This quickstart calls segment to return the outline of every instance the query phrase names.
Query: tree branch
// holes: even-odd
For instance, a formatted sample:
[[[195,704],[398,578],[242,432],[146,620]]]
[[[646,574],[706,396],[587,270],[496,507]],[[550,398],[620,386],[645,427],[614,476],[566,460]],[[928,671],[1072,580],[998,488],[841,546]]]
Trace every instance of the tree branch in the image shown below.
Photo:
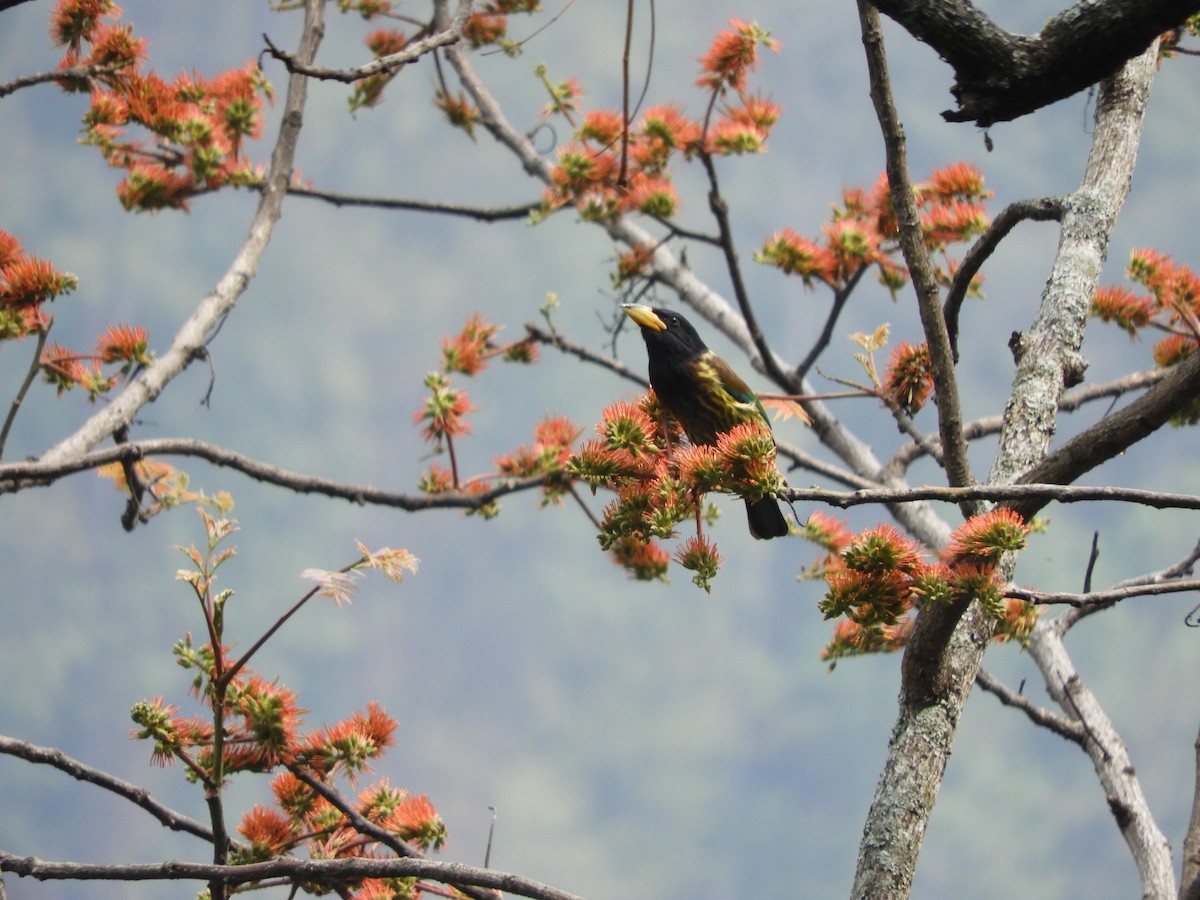
[[[291,177],[307,96],[307,80],[298,74],[289,78],[279,131],[261,197],[251,222],[248,234],[228,269],[210,294],[202,300],[176,334],[170,347],[149,365],[106,405],[89,417],[75,433],[47,450],[40,459],[46,463],[58,463],[83,454],[123,426],[131,424],[138,411],[157,397],[170,381],[206,352],[206,342],[229,314],[253,278],[278,221]],[[296,59],[306,65],[313,59],[324,28],[308,28],[308,14]]]
[[[411,512],[436,508],[475,509],[505,495],[538,487],[546,482],[543,477],[520,479],[506,478],[490,490],[468,494],[411,495],[389,491],[367,485],[357,485],[288,471],[204,441],[184,438],[166,438],[128,442],[55,463],[40,462],[0,464],[0,494],[16,492],[27,487],[49,484],[65,476],[115,462],[134,461],[149,456],[186,456],[199,458],[219,466],[232,468],[258,481],[283,487],[301,493],[315,493],[356,503],[392,507]]]
[[[1200,542],[1198,542],[1186,556],[1167,568],[1122,581],[1113,587],[1110,592],[1133,589],[1148,586],[1158,586],[1170,583],[1177,585],[1183,583],[1179,580],[1192,574],[1197,561],[1200,561]],[[1069,610],[1057,619],[1057,627],[1060,634],[1064,634],[1081,619],[1111,605],[1124,597],[1117,597],[1108,602],[1103,601],[1076,607]],[[1143,593],[1160,593],[1163,591],[1143,591]],[[1094,536],[1093,547],[1096,541]]]
[[[1194,752],[1195,756],[1194,771],[1193,803],[1187,831],[1183,843],[1183,856],[1179,900],[1200,900],[1200,735],[1194,743]]]
[[[1034,703],[1024,695],[1013,691],[985,670],[981,668],[976,675],[976,685],[994,695],[1004,705],[1009,706],[1024,712],[1031,722],[1077,744],[1082,744],[1085,734],[1083,727],[1076,721],[1053,712]]]
[[[967,0],[872,0],[874,6],[931,47],[954,68],[956,79],[951,90],[959,109],[945,111],[942,117],[951,122],[973,121],[984,129],[997,122],[1015,119],[1093,85],[1115,73],[1123,64],[1144,52],[1158,36],[1182,23],[1191,14],[1200,10],[1198,0],[1082,0],[1050,19],[1036,37],[1005,32]]]
[[[1048,456],[1018,480],[1022,483],[1069,483],[1104,462],[1117,456],[1167,423],[1171,418],[1200,393],[1200,353],[1194,353],[1171,369],[1168,374],[1136,400],[1077,435]],[[1041,509],[1041,504],[1028,502],[1014,505],[1014,509],[1027,519]]]
[[[1056,592],[1045,592],[1013,587],[1005,588],[1005,596],[1023,600],[1040,605],[1066,605],[1082,610],[1089,609],[1094,611],[1109,607],[1123,600],[1133,597],[1192,591],[1200,591],[1200,580],[1177,580],[1173,581],[1135,585],[1107,590],[1082,593]]]
[[[9,82],[0,85],[0,99],[20,89],[45,83],[57,83],[70,82],[85,83],[91,79],[100,76],[114,73],[129,66],[129,62],[103,65],[77,65],[36,74],[19,77]],[[5,8],[0,4],[0,11]]]
[[[492,207],[477,206],[440,201],[427,201],[405,198],[393,198],[370,195],[356,195],[292,184],[288,188],[288,194],[325,201],[337,207],[350,206],[381,209],[426,212],[458,216],[489,222],[516,219],[526,219],[541,206],[539,202]]]
[[[1066,651],[1059,628],[1053,620],[1039,619],[1031,634],[1028,651],[1041,672],[1050,695],[1065,713],[1079,722],[1085,733],[1081,746],[1093,763],[1105,800],[1119,830],[1129,847],[1141,879],[1141,896],[1147,900],[1175,900],[1175,879],[1169,844],[1155,822],[1123,740],[1093,694],[1080,677]]]
[[[922,325],[929,350],[945,471],[950,485],[961,486],[973,483],[963,432],[957,380],[949,337],[939,301],[940,290],[926,244],[907,164],[906,136],[893,101],[879,17],[866,0],[859,0],[859,14],[870,79],[870,93],[883,136],[886,154],[886,168],[892,203],[899,225],[899,239],[916,296]],[[974,511],[964,507],[964,515]]]
[[[446,28],[426,37],[408,44],[395,53],[380,57],[362,65],[347,69],[333,69],[314,66],[297,55],[293,55],[275,46],[266,34],[262,35],[269,54],[284,64],[290,74],[303,76],[320,80],[330,80],[349,83],[382,74],[392,74],[405,65],[439,48],[456,42],[461,39],[462,31],[471,10],[471,0],[460,0],[452,20]]]
[[[1060,412],[1072,412],[1095,400],[1119,397],[1129,392],[1153,386],[1169,375],[1171,370],[1159,368],[1130,374],[1109,381],[1091,385],[1080,385],[1065,392],[1057,405]],[[994,415],[971,421],[964,426],[964,437],[969,442],[998,432],[1002,429],[1004,420],[1002,416]],[[887,467],[895,467],[899,471],[904,471],[913,461],[927,454],[927,449],[915,441],[900,448],[889,462]]]
[[[23,740],[0,735],[0,754],[16,757],[31,763],[51,766],[78,780],[98,786],[130,801],[147,812],[168,829],[191,834],[211,843],[214,839],[212,830],[202,823],[175,811],[155,800],[145,788],[124,780],[72,758],[58,749],[36,745]],[[239,845],[235,842],[230,841],[231,848]]]
[[[1003,239],[1022,221],[1061,221],[1063,210],[1062,198],[1041,198],[1043,199],[1018,201],[1010,204],[994,219],[986,231],[974,242],[956,271],[949,287],[943,307],[943,313],[955,361],[958,361],[958,339],[960,311],[972,280]]]
[[[1069,200],[1054,269],[1033,331],[1040,341],[1018,369],[990,482],[1012,482],[1042,459],[1054,426],[1058,401],[1074,363],[1111,227],[1127,190],[1156,58],[1151,50],[1103,85],[1097,109],[1093,146],[1081,188]],[[927,608],[918,616],[902,659],[899,709],[888,752],[864,827],[852,897],[907,896],[926,827],[944,775],[962,709],[995,626],[979,604]],[[860,2],[860,14],[869,61],[879,51],[878,17]],[[931,355],[945,366],[951,365],[947,339],[941,346],[930,343]],[[1006,559],[1002,566],[1005,577],[1011,577],[1012,559]],[[873,92],[882,89],[882,79],[872,74]],[[945,399],[939,385],[937,401],[940,408]],[[923,308],[923,322],[932,318]],[[928,5],[949,8],[953,3]]]
[[[368,878],[413,877],[449,884],[473,885],[537,900],[583,900],[578,896],[514,874],[455,863],[409,858],[385,859],[348,858],[319,860],[291,858],[278,858],[267,862],[242,865],[215,865],[176,861],[153,864],[129,864],[111,865],[42,860],[34,857],[22,857],[0,850],[0,872],[9,872],[41,881],[50,880],[88,881],[92,880],[157,881],[199,880],[220,882],[227,885],[241,885],[280,877],[295,881],[309,881],[330,885]]]

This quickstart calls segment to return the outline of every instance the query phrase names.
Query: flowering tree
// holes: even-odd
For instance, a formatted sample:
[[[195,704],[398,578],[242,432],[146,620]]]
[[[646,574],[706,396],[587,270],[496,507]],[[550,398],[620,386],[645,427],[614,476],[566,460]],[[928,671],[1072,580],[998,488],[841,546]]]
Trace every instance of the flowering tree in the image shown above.
[[[20,738],[0,738],[3,754],[59,769],[130,800],[167,827],[200,837],[211,849],[205,862],[113,865],[53,862],[0,847],[0,871],[38,879],[199,879],[214,899],[249,886],[356,896],[572,896],[524,876],[426,858],[444,845],[447,828],[431,798],[381,779],[357,783],[395,740],[396,722],[374,700],[336,724],[305,729],[299,694],[248,665],[314,597],[346,603],[361,576],[374,569],[396,582],[417,570],[413,552],[359,543],[342,569],[305,569],[312,586],[247,644],[231,589],[216,586],[235,529],[230,494],[200,492],[169,458],[203,459],[281,488],[415,512],[457,508],[490,520],[506,495],[540,490],[543,505],[577,507],[595,528],[599,548],[638,581],[666,580],[678,566],[705,592],[721,584],[725,541],[713,495],[774,496],[812,511],[793,530],[818,547],[803,576],[821,584],[819,612],[834,622],[823,659],[901,652],[898,716],[861,837],[853,896],[906,896],[970,689],[976,684],[1088,755],[1148,897],[1193,896],[1200,881],[1200,818],[1183,835],[1184,867],[1177,881],[1169,848],[1119,733],[1068,654],[1064,639],[1075,623],[1131,597],[1197,589],[1190,575],[1200,547],[1106,591],[1091,589],[1095,549],[1080,594],[1026,589],[1013,583],[1016,560],[1034,531],[1054,531],[1041,514],[1048,504],[1104,500],[1194,511],[1200,503],[1192,494],[1076,485],[1082,477],[1166,427],[1195,425],[1200,384],[1200,281],[1187,264],[1152,248],[1131,252],[1125,285],[1099,282],[1114,224],[1128,192],[1150,85],[1164,59],[1183,51],[1184,21],[1197,4],[1103,2],[1094,56],[1061,36],[1082,11],[1068,10],[1045,27],[1045,66],[1002,90],[980,75],[969,54],[942,52],[957,71],[955,120],[1002,123],[1099,81],[1090,159],[1074,192],[1000,207],[979,166],[948,160],[913,178],[875,6],[934,47],[961,48],[964,34],[1015,66],[1024,46],[963,3],[934,18],[929,4],[859,3],[859,22],[883,152],[877,180],[841,191],[825,224],[785,226],[748,240],[733,227],[738,198],[725,190],[729,172],[767,150],[785,109],[754,84],[765,54],[784,50],[767,27],[734,17],[700,55],[690,99],[635,97],[627,61],[620,105],[589,105],[584,81],[536,69],[544,106],[527,124],[513,125],[479,65],[491,53],[519,57],[526,35],[555,24],[531,1],[435,3],[426,19],[379,0],[335,4],[366,22],[367,62],[340,68],[317,64],[325,32],[357,27],[322,0],[276,4],[300,31],[292,50],[265,36],[259,58],[211,76],[189,71],[168,80],[147,65],[148,43],[109,0],[58,0],[49,25],[59,65],[0,84],[0,97],[49,84],[87,97],[80,140],[122,175],[115,192],[125,210],[164,215],[187,212],[221,191],[258,195],[248,231],[223,275],[165,343],[140,324],[107,323],[90,351],[50,342],[51,302],[81,288],[79,279],[26,249],[19,223],[0,223],[0,338],[9,354],[33,348],[0,431],[0,453],[33,404],[39,376],[59,394],[86,393],[92,412],[25,461],[0,463],[0,490],[14,494],[97,469],[125,495],[122,524],[129,531],[182,504],[199,508],[204,547],[186,546],[181,591],[197,602],[195,628],[173,646],[199,712],[185,716],[171,689],[135,704],[131,716],[155,763],[176,765],[203,796],[208,821],[186,817],[105,771]],[[683,304],[774,387],[758,396],[778,427],[738,424],[711,445],[693,444],[639,374],[644,368],[564,331],[552,293],[538,311],[542,319],[508,341],[487,315],[455,311],[412,422],[433,455],[406,492],[299,474],[200,439],[142,437],[145,409],[195,363],[209,362],[267,252],[287,197],[546,226],[566,217],[596,228],[613,244],[613,299]],[[408,201],[333,193],[297,173],[313,83],[347,84],[350,113],[369,117],[418,66],[430,73],[432,107],[473,142],[494,141],[518,178],[531,180],[530,201],[506,208]],[[1034,320],[1013,320],[1014,379],[1002,415],[964,422],[964,321],[1002,240],[1031,220],[1058,222],[1060,243]],[[492,447],[492,466],[477,472],[463,454],[477,409],[463,384],[492,375],[495,362],[556,367],[571,356],[612,377],[611,398],[592,427],[566,409],[527,423],[531,439],[513,449]],[[827,300],[827,314],[798,361],[787,358],[742,263],[745,256]],[[822,392],[814,381],[854,305],[876,281],[921,338],[894,344],[882,320],[854,336],[856,369]],[[1134,336],[1155,333],[1151,368],[1085,385],[1083,339],[1088,320],[1111,323]],[[1009,640],[1027,649],[1054,704],[1044,707],[981,667],[988,645]],[[885,461],[841,409],[864,397],[878,406],[871,443],[902,435]],[[1122,400],[1125,405],[1054,447],[1062,414]],[[251,774],[269,776],[269,800],[232,812],[230,784]],[[826,509],[869,505],[889,519],[856,531]],[[1097,66],[1073,80],[1057,76],[1053,59],[1084,52]],[[913,487],[909,471],[932,461],[942,485]],[[816,453],[797,448],[784,433],[794,423],[821,445]],[[707,218],[688,219],[689,189],[707,202]],[[711,255],[712,278],[689,266],[687,253]],[[986,476],[970,446],[993,439]],[[958,505],[958,521],[938,513],[929,501]],[[257,142],[278,123],[269,160]],[[810,476],[836,487],[798,488]],[[626,22],[626,61],[635,29]]]

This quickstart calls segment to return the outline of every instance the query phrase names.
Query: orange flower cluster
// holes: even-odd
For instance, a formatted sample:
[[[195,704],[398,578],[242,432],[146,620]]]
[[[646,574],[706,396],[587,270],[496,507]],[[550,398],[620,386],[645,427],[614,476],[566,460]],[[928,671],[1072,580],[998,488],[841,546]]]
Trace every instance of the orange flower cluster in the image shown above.
[[[893,349],[888,361],[883,389],[886,398],[911,416],[924,406],[933,390],[932,365],[927,343],[914,346],[906,342],[902,342]]]
[[[131,25],[114,24],[122,10],[110,0],[58,0],[51,17],[51,36],[65,50],[60,66],[63,71],[85,69],[86,76],[64,76],[60,82],[66,90],[90,91],[92,103],[84,117],[84,142],[97,146],[109,164],[128,173],[117,189],[119,198],[127,210],[152,211],[167,208],[187,209],[189,198],[231,184],[254,184],[260,176],[243,156],[243,141],[260,137],[262,125],[261,95],[271,90],[254,61],[207,79],[193,73],[180,74],[169,84],[152,71],[145,70],[146,40],[134,37]],[[151,146],[126,136],[132,125],[144,129],[153,139]]]
[[[46,381],[56,386],[59,395],[77,386],[85,390],[90,401],[111,390],[136,367],[148,365],[153,360],[153,353],[149,350],[147,332],[139,326],[110,326],[98,340],[95,350],[89,354],[80,354],[55,344],[47,346],[41,356],[40,367]],[[121,363],[119,369],[106,375],[103,370],[103,364]]]
[[[775,444],[765,425],[744,423],[721,435],[717,445],[687,445],[677,422],[662,409],[651,389],[635,403],[621,401],[606,407],[596,428],[599,438],[585,441],[567,463],[566,472],[595,488],[603,487],[614,491],[617,497],[604,510],[598,537],[602,548],[613,552],[615,560],[639,580],[665,578],[669,557],[655,541],[674,536],[678,523],[708,515],[702,505],[704,494],[714,491],[730,492],[754,501],[778,491],[780,477],[774,464]],[[675,559],[694,573],[693,581],[707,591],[721,561],[715,547],[699,535],[680,548]]]
[[[894,292],[907,282],[907,272],[902,263],[895,214],[886,175],[881,175],[871,189],[851,188],[844,190],[841,207],[834,205],[831,221],[824,226],[821,240],[811,240],[786,227],[768,238],[754,256],[756,261],[776,267],[787,274],[799,275],[808,288],[818,281],[839,291],[865,267],[876,267],[880,282]],[[921,218],[922,231],[926,245],[944,257],[936,272],[941,283],[948,284],[958,264],[945,254],[950,244],[966,241],[986,230],[989,221],[983,201],[991,196],[977,167],[959,162],[934,172],[926,182],[915,187]],[[972,291],[978,294],[981,281],[972,282]]]
[[[494,343],[499,328],[473,313],[459,334],[441,340],[441,369],[426,376],[425,384],[430,390],[423,407],[413,413],[415,423],[421,425],[423,436],[437,447],[446,449],[450,463],[449,469],[432,463],[418,481],[422,492],[433,494],[459,491],[478,494],[486,491],[497,478],[543,478],[543,504],[557,502],[570,487],[570,479],[564,476],[564,467],[580,429],[564,417],[548,417],[535,427],[533,443],[495,457],[496,472],[467,479],[460,477],[454,439],[470,432],[471,427],[465,416],[475,410],[466,392],[456,387],[450,377],[454,374],[474,377],[483,371],[494,357],[513,362],[532,363],[538,359],[537,346],[529,338],[505,344]],[[487,503],[474,512],[489,518],[499,512],[496,503]]]
[[[464,35],[473,48],[491,45],[497,45],[509,52],[516,53],[516,46],[513,42],[506,40],[508,24],[507,16],[512,14],[537,12],[541,9],[539,0],[490,0],[478,5],[478,10],[470,15],[464,30]]]
[[[193,671],[192,691],[209,712],[187,718],[160,697],[136,704],[131,711],[135,737],[153,742],[152,761],[159,765],[183,763],[191,779],[199,780],[207,791],[220,791],[230,776],[238,772],[277,773],[272,782],[275,806],[257,805],[244,815],[238,829],[249,843],[231,854],[235,865],[264,860],[306,848],[313,858],[392,856],[394,852],[358,830],[344,809],[348,806],[370,822],[421,851],[443,846],[447,830],[430,800],[393,787],[384,778],[362,791],[356,800],[338,806],[332,785],[341,776],[353,783],[395,742],[396,721],[376,702],[336,723],[302,732],[304,710],[293,691],[252,671],[245,663],[262,641],[237,660],[222,639],[226,618],[226,604],[233,591],[215,591],[216,570],[235,553],[220,544],[237,529],[234,520],[214,517],[201,510],[207,537],[207,552],[190,547],[183,551],[193,566],[178,573],[201,601],[210,642],[195,647],[189,634],[173,648],[180,666]],[[359,542],[360,559],[340,572],[344,575],[376,568],[394,582],[415,569],[417,560],[406,551],[385,548],[371,552]],[[383,896],[364,881],[354,896]],[[308,594],[267,633],[266,638],[308,598]]]
[[[1168,255],[1149,249],[1135,249],[1131,253],[1126,272],[1128,279],[1144,287],[1147,293],[1140,295],[1125,287],[1105,286],[1097,289],[1092,302],[1091,315],[1103,321],[1115,323],[1136,338],[1147,326],[1167,333],[1155,343],[1152,352],[1156,364],[1161,367],[1173,366],[1192,355],[1200,344],[1200,278],[1187,265],[1175,263]],[[1177,425],[1190,425],[1200,422],[1200,398],[1179,411],[1171,421]]]
[[[910,611],[927,604],[979,600],[997,621],[997,639],[1025,638],[1037,618],[1037,608],[1023,601],[1005,600],[996,568],[1003,554],[1024,547],[1029,527],[1017,513],[1002,507],[969,519],[954,532],[939,562],[925,561],[920,546],[886,524],[856,535],[845,530],[845,523],[815,512],[805,527],[805,536],[827,549],[827,555],[810,571],[826,580],[827,593],[818,606],[827,618],[844,617],[835,627],[833,638],[821,655],[832,664],[844,656],[893,650],[903,646],[911,629]]]
[[[1200,339],[1200,278],[1187,265],[1175,263],[1169,256],[1150,249],[1135,249],[1131,253],[1126,272],[1128,278],[1146,289],[1147,293],[1140,296],[1127,288],[1109,286],[1098,289],[1093,300],[1091,314],[1102,321],[1113,322],[1135,336],[1145,327],[1152,325],[1168,332],[1168,336],[1157,342],[1153,349],[1154,360],[1161,366],[1173,365],[1194,352]]]
[[[601,220],[632,211],[664,220],[677,213],[680,200],[670,180],[670,162],[676,153],[689,160],[697,154],[724,156],[761,152],[782,111],[775,102],[745,93],[748,76],[759,64],[758,45],[777,50],[777,43],[756,24],[733,19],[700,60],[702,74],[697,83],[711,92],[709,111],[702,122],[689,118],[674,104],[648,108],[637,123],[627,123],[620,112],[604,109],[588,111],[578,123],[573,115],[580,90],[572,81],[556,87],[547,82],[553,101],[547,113],[565,115],[575,128],[573,140],[559,149],[552,186],[545,191],[540,217],[572,203],[586,220]],[[629,266],[623,266],[622,280],[635,274]],[[717,98],[726,100],[718,109]]]
[[[58,271],[48,261],[26,254],[18,238],[0,228],[0,341],[21,339],[30,334],[44,331],[49,326],[50,317],[42,307],[46,303],[77,288],[76,276]]]

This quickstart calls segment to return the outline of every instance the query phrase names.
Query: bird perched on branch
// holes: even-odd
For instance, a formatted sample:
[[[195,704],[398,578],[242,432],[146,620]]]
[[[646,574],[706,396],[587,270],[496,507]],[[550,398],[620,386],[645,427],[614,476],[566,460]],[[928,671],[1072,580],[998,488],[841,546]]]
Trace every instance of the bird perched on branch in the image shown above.
[[[683,316],[668,310],[631,304],[622,306],[623,311],[639,326],[647,348],[649,363],[649,380],[661,404],[680,424],[692,444],[715,445],[720,435],[743,423],[760,421],[771,429],[765,411],[753,392],[725,361],[709,350],[695,329]],[[775,497],[769,496],[754,501],[746,500],[749,529],[755,539],[767,539],[789,534],[788,524]]]

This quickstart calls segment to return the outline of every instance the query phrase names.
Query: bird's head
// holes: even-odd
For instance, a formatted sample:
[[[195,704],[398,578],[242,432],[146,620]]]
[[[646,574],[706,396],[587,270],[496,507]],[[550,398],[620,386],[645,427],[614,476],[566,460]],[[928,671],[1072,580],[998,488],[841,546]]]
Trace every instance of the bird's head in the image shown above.
[[[681,315],[672,311],[640,305],[628,304],[622,306],[623,312],[639,326],[651,359],[657,358],[664,362],[687,362],[698,358],[707,352],[707,347],[693,326]]]

